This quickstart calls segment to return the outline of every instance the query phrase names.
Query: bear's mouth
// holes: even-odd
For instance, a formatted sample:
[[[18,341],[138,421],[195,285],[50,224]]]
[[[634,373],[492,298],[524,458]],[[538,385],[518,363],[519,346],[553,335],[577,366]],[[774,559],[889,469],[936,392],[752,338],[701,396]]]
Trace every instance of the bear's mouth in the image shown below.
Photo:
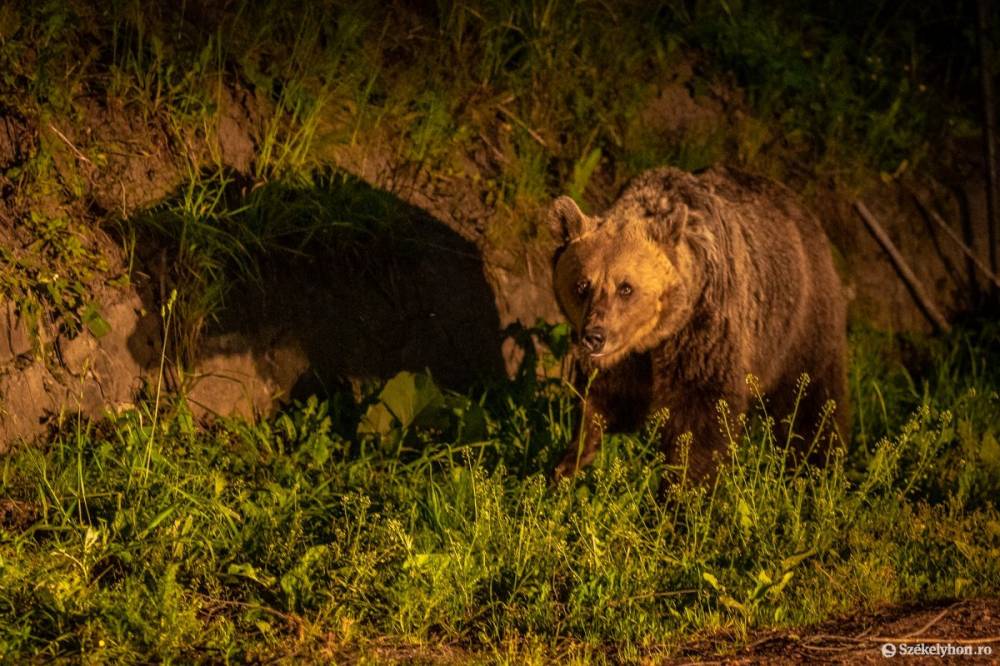
[[[604,348],[597,352],[590,352],[581,346],[580,350],[582,357],[589,361],[595,362],[599,365],[606,365],[609,360],[613,360],[619,356],[620,350],[618,347]]]

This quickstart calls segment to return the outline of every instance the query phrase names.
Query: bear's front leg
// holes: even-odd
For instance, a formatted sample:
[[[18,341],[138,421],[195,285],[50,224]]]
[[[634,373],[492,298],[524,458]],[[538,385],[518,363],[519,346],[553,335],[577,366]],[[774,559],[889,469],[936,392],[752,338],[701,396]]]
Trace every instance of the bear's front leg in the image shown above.
[[[553,472],[556,480],[574,474],[593,460],[599,450],[605,432],[632,431],[639,429],[648,414],[650,401],[650,389],[652,382],[650,358],[648,354],[632,354],[614,366],[595,373],[585,366],[579,367],[576,388],[579,395],[583,396],[583,409],[580,426],[576,436],[569,444],[565,456]]]
[[[725,402],[731,415],[744,413],[748,407],[747,400],[736,389],[720,395],[709,391],[688,391],[671,406],[671,416],[661,435],[668,465],[675,466],[687,465],[684,473],[686,478],[696,483],[707,485],[713,481],[721,466],[727,460],[730,441],[720,420],[721,416],[718,408],[721,400]],[[682,444],[685,434],[690,436],[689,445],[685,453]]]
[[[599,450],[608,420],[608,415],[598,405],[597,401],[592,398],[586,398],[584,402],[580,428],[577,435],[570,444],[563,459],[556,467],[553,474],[556,481],[574,474],[593,460]]]

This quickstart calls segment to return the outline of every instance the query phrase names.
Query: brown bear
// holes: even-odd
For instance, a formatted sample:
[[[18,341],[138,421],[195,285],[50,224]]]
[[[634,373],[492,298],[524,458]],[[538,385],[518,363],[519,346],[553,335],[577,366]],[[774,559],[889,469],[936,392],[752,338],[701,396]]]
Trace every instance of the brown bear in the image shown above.
[[[668,463],[682,463],[680,436],[690,432],[687,475],[703,480],[713,475],[729,440],[722,435],[717,405],[722,398],[735,413],[745,413],[756,399],[747,375],[757,376],[768,414],[778,421],[795,412],[794,430],[800,447],[812,442],[808,429],[817,427],[824,404],[831,398],[837,404],[835,430],[842,438],[848,434],[845,300],[826,235],[817,219],[798,204],[790,190],[769,180],[718,167],[699,175],[665,167],[639,175],[607,212],[587,217],[568,196],[555,200],[548,219],[560,246],[553,259],[554,288],[561,308],[573,328],[577,387],[584,399],[581,431],[554,472],[557,478],[571,474],[594,458],[605,430],[636,430],[654,411],[670,409],[662,439]],[[797,401],[799,377],[807,372],[811,379],[803,397]]]

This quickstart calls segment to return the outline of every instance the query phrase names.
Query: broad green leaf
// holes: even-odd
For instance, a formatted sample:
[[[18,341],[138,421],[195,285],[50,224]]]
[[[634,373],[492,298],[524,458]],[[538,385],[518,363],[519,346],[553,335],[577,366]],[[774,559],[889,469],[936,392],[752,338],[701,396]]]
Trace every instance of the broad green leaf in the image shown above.
[[[450,421],[457,420],[458,424],[457,440],[461,442],[470,442],[482,440],[488,436],[487,416],[485,410],[477,403],[464,396],[458,395],[448,395],[443,398],[447,409],[447,414],[443,409],[441,415],[446,417],[440,427],[446,427]]]
[[[394,427],[394,418],[392,414],[383,403],[379,402],[370,406],[363,417],[359,425],[358,430],[358,434],[373,434],[381,436],[386,436]]]
[[[446,553],[417,553],[412,555],[405,560],[403,564],[403,569],[410,570],[432,569],[438,571],[442,570],[451,563],[451,556]]]
[[[93,303],[86,306],[81,317],[84,324],[95,338],[100,338],[108,334],[111,330],[111,326],[101,315],[97,307]]]
[[[252,564],[246,563],[232,563],[227,569],[227,574],[247,578],[255,581],[266,587],[272,586],[276,581],[275,577],[260,573]]]
[[[980,458],[992,471],[1000,471],[1000,445],[997,441],[992,432],[986,432],[983,436],[980,451]]]
[[[768,594],[773,597],[777,596],[794,576],[794,571],[787,571],[782,576],[780,580],[768,590]]]
[[[406,428],[413,424],[422,413],[429,408],[443,405],[443,395],[428,375],[403,371],[399,373],[387,382],[380,395],[380,402],[386,406],[399,423],[402,428]]]
[[[745,605],[734,598],[728,595],[723,594],[719,596],[719,601],[725,606],[729,608],[746,612],[747,609]]]
[[[788,571],[792,569],[804,560],[816,554],[818,552],[814,547],[807,550],[788,557],[782,560],[782,571]]]

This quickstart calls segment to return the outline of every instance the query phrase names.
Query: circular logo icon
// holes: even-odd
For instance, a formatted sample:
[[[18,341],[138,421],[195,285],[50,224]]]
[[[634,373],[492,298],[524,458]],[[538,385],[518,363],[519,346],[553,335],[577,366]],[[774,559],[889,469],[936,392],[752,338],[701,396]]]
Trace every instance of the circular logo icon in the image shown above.
[[[889,658],[895,656],[897,652],[897,646],[891,643],[886,643],[881,646],[881,652],[884,657]]]

